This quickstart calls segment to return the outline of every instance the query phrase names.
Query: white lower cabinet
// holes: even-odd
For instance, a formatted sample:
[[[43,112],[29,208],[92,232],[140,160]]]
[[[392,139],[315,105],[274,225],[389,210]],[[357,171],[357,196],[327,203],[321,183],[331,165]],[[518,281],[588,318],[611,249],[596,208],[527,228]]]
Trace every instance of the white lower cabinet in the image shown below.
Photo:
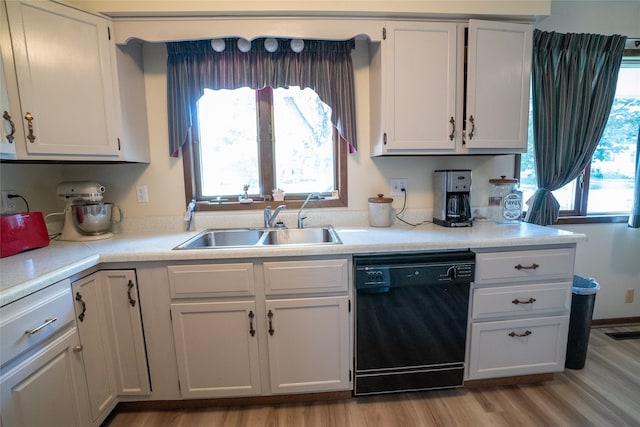
[[[475,323],[471,325],[471,340],[472,344],[470,353],[469,378],[474,379],[479,379],[562,371],[564,367],[569,318],[562,316]]]
[[[86,391],[81,356],[76,351],[79,343],[77,331],[74,327],[69,329],[43,348],[30,356],[14,369],[2,374],[1,386],[2,394],[2,425],[16,427],[46,426],[51,427],[84,427],[88,425],[85,414],[86,408]]]
[[[151,392],[142,322],[139,301],[136,274],[135,270],[104,270],[99,273],[102,279],[102,287],[100,288],[106,323],[106,328],[112,355],[112,363],[115,379],[116,393],[120,396],[135,395],[147,395]]]
[[[314,392],[346,389],[350,387],[349,370],[349,315],[348,310],[349,298],[345,296],[334,297],[267,300],[269,367],[272,393],[285,393]]]
[[[73,283],[72,290],[83,358],[92,420],[93,425],[99,425],[117,404],[119,396],[150,394],[150,388],[142,326],[138,301],[135,270],[106,270],[94,273]]]
[[[231,264],[221,263],[167,266],[172,300],[170,308],[181,394],[182,398],[208,398],[347,390],[351,388],[350,371],[351,349],[351,321],[348,280],[349,259],[337,259],[290,260]]]
[[[255,303],[251,301],[230,301],[228,302],[195,302],[171,304],[171,313],[178,366],[181,394],[183,398],[197,398],[256,395],[260,393],[260,386],[258,344],[255,327]]]
[[[69,280],[64,280],[10,304],[0,309],[0,335],[2,360],[0,370],[0,424],[7,427],[30,427],[37,426],[82,427],[90,425],[86,384],[83,367],[83,359],[77,330],[73,318],[73,303],[69,292],[71,285]]]
[[[476,275],[471,291],[466,380],[473,380],[557,372],[564,370],[571,299],[571,291],[575,253],[575,245],[560,247],[534,248],[484,249],[476,251]]]
[[[84,362],[84,367],[88,390],[92,422],[99,423],[115,406],[117,402],[112,366],[111,353],[107,334],[103,332],[107,327],[99,291],[100,277],[97,273],[73,283],[72,291],[76,305],[76,314],[78,329]]]

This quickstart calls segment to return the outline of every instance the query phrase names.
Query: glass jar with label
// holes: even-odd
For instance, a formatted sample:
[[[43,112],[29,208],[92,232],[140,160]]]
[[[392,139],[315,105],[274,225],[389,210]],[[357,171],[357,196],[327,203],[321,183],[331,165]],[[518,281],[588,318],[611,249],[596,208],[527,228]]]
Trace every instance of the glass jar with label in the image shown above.
[[[498,223],[516,223],[521,221],[522,211],[522,193],[518,188],[518,180],[506,178],[504,175],[499,179],[490,179],[489,181],[493,186],[489,195],[489,203],[488,215],[491,220]]]

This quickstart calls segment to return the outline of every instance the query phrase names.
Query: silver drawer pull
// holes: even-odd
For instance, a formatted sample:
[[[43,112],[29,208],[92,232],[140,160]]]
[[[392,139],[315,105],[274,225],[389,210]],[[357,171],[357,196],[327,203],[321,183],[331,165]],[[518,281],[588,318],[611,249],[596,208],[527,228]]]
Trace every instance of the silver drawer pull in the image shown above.
[[[540,267],[538,264],[534,263],[532,265],[528,266],[524,266],[520,264],[516,265],[514,268],[518,270],[534,270]]]
[[[537,301],[536,300],[535,298],[529,298],[529,299],[525,301],[521,301],[517,298],[513,300],[512,303],[517,305],[520,304],[532,304]]]
[[[30,330],[26,330],[25,333],[27,335],[31,335],[35,334],[45,327],[57,321],[57,318],[53,318],[47,319],[39,326],[35,328]]]
[[[510,332],[508,335],[511,337],[526,337],[532,334],[532,332],[528,330],[527,329],[524,333],[518,334],[520,333]]]

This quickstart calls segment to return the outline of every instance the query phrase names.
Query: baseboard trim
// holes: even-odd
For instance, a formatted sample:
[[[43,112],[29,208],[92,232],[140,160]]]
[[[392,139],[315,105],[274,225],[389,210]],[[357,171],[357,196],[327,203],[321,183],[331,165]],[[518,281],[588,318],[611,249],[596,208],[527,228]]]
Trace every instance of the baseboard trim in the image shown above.
[[[554,373],[542,373],[544,374],[539,374],[515,376],[499,378],[495,378],[474,380],[469,380],[464,382],[464,388],[490,387],[519,384],[545,382],[554,380]]]
[[[261,405],[283,404],[338,400],[346,400],[352,398],[352,390],[345,391],[284,395],[257,396],[229,398],[201,399],[173,400],[134,401],[126,402],[120,402],[116,407],[114,412],[122,412],[152,410],[196,409],[201,408],[227,406],[238,406]]]
[[[627,324],[640,323],[640,317],[626,317],[622,318],[597,319],[592,320],[592,326],[609,326]]]

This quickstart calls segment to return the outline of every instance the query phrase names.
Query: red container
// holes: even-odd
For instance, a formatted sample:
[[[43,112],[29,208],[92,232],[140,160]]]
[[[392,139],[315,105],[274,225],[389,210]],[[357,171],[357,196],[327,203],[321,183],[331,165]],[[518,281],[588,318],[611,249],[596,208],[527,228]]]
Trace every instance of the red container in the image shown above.
[[[49,238],[48,233],[43,216],[41,212],[32,212],[28,213],[22,213],[0,216],[0,258],[7,257],[31,249],[45,247],[49,245]]]

